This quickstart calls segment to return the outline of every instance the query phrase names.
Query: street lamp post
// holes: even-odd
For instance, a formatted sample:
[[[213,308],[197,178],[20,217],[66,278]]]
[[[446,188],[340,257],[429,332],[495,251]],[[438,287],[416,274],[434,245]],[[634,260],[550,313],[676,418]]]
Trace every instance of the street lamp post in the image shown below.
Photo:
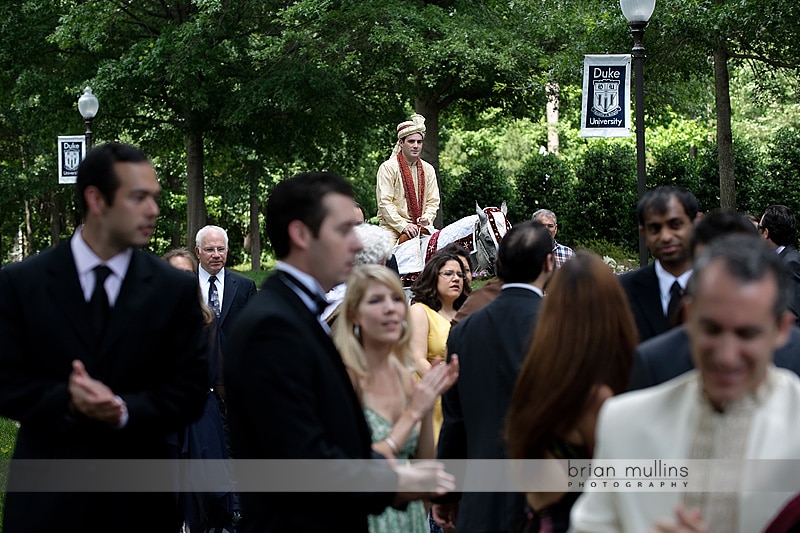
[[[92,137],[91,124],[99,109],[99,102],[96,96],[92,93],[92,89],[87,86],[78,100],[78,110],[85,122],[86,126],[85,136],[86,140],[86,149],[88,153],[92,146]]]
[[[646,190],[645,143],[643,71],[645,52],[643,41],[644,30],[655,8],[655,0],[620,0],[620,6],[625,17],[628,21],[633,37],[634,42],[632,54],[635,82],[635,119],[636,139],[638,199],[642,198]],[[645,266],[648,262],[648,251],[644,237],[640,235],[639,242],[639,252],[640,266]]]

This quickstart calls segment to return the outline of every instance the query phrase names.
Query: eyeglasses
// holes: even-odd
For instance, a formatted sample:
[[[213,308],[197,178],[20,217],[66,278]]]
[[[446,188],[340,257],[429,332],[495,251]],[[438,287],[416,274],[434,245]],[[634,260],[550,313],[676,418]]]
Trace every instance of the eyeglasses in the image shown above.
[[[446,270],[444,271],[440,271],[438,274],[443,277],[447,278],[451,278],[456,277],[462,279],[464,279],[464,274],[460,271]]]
[[[550,229],[552,229],[556,228],[557,224],[542,224],[546,227]]]
[[[228,248],[222,247],[209,247],[205,248],[202,248],[202,251],[207,254],[212,254],[215,252],[222,254],[226,252]]]

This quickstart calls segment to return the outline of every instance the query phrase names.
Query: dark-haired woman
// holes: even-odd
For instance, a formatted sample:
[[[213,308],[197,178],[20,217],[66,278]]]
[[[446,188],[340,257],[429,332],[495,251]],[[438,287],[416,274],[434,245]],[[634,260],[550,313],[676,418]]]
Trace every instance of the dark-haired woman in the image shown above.
[[[595,423],[600,409],[605,400],[626,390],[635,346],[638,340],[636,326],[625,295],[615,276],[597,255],[580,250],[556,272],[548,287],[548,294],[543,303],[531,346],[518,376],[507,417],[506,432],[510,458],[515,459],[591,459],[594,448]],[[580,492],[535,492],[525,495],[529,508],[523,518],[524,526],[519,530],[528,533],[546,531],[556,533],[568,531],[570,510]]]

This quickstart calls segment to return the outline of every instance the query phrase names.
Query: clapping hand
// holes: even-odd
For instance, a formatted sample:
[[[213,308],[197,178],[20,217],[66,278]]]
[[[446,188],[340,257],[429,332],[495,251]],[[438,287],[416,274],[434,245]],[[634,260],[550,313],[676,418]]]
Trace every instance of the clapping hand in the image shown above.
[[[433,362],[431,368],[420,381],[413,384],[414,388],[409,406],[417,415],[421,418],[432,410],[436,400],[440,395],[449,390],[458,378],[459,366],[457,354],[453,354],[449,363],[445,364],[440,358],[436,358]]]

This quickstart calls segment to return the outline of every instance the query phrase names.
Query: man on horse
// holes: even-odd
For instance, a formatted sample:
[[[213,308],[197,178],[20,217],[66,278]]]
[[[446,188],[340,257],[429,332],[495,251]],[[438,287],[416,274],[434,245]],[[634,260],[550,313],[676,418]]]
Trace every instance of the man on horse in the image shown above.
[[[440,196],[435,170],[432,165],[422,160],[420,156],[426,131],[425,119],[422,115],[414,114],[408,120],[397,125],[397,142],[390,158],[382,163],[377,173],[377,184],[376,189],[379,225],[391,231],[396,239],[405,240],[416,236],[423,232],[429,231],[440,204]]]

